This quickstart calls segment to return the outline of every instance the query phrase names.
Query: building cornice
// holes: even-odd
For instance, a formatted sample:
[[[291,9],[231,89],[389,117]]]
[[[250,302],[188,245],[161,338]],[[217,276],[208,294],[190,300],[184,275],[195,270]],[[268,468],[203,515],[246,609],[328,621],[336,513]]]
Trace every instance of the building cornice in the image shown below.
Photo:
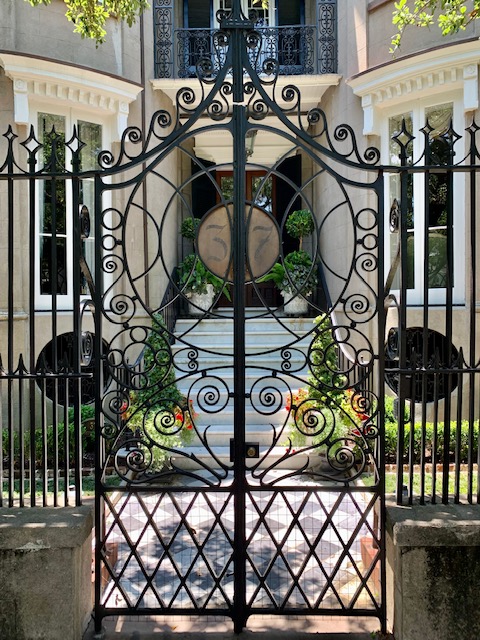
[[[378,134],[381,111],[417,99],[454,90],[463,91],[463,105],[466,113],[478,109],[478,66],[480,58],[479,40],[475,39],[457,44],[436,48],[387,63],[357,75],[347,80],[347,84],[352,87],[355,95],[361,97],[364,114],[364,135]]]
[[[127,125],[130,103],[134,101],[142,90],[141,86],[123,79],[79,66],[69,65],[42,58],[35,58],[19,54],[0,52],[0,65],[4,68],[5,74],[13,81],[14,103],[14,123],[26,125],[30,122],[30,109],[32,101],[47,101],[51,105],[65,105],[82,108],[100,115],[110,115],[115,117],[116,126],[113,131],[114,138],[119,140]]]
[[[337,86],[342,76],[335,74],[324,74],[322,75],[283,76],[278,77],[275,87],[275,99],[279,106],[287,110],[285,114],[293,119],[298,125],[298,112],[289,114],[288,109],[290,105],[284,98],[283,88],[289,85],[294,85],[299,89],[301,98],[301,115],[304,126],[308,126],[307,119],[308,112],[320,103],[323,95],[329,87]],[[288,156],[292,151],[292,145],[288,138],[267,131],[268,126],[288,131],[287,126],[279,123],[277,119],[266,116],[261,122],[259,129],[256,134],[249,162],[270,166],[280,158]],[[194,148],[196,156],[207,160],[222,163],[233,163],[231,135],[228,131],[215,130],[196,135]],[[195,100],[188,105],[191,110],[199,105],[202,94],[202,89],[198,79],[157,79],[151,81],[153,88],[166,94],[175,106],[178,91],[187,86],[195,91]],[[232,95],[221,95],[231,108],[233,104]],[[204,119],[200,118],[193,129],[205,126]],[[272,86],[265,85],[265,91],[272,96]],[[248,95],[246,102],[252,97]]]
[[[289,104],[283,98],[282,91],[285,86],[290,85],[294,85],[300,90],[301,96],[301,108],[303,113],[307,113],[311,109],[317,106],[320,102],[323,95],[328,88],[339,84],[341,76],[337,74],[323,74],[317,75],[279,76],[275,84],[276,85],[265,85],[265,89],[267,93],[271,94],[273,86],[275,86],[275,90],[276,102],[283,108],[288,108]],[[199,105],[202,94],[202,88],[199,80],[195,78],[187,79],[157,79],[151,80],[153,89],[161,91],[167,95],[175,106],[177,92],[186,86],[195,91],[196,100],[188,107],[192,108]],[[231,95],[227,95],[222,97],[232,105],[233,100]]]

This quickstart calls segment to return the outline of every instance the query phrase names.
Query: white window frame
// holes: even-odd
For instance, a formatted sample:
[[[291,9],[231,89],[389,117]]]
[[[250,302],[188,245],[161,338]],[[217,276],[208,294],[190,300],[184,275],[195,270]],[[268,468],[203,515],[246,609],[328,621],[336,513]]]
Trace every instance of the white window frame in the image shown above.
[[[73,134],[73,125],[80,121],[84,121],[100,125],[102,129],[102,149],[110,149],[112,140],[111,129],[111,118],[100,116],[92,110],[85,110],[74,107],[63,107],[40,101],[31,106],[30,111],[31,122],[38,137],[38,124],[39,114],[45,113],[65,118],[65,137],[67,142]],[[66,241],[67,249],[66,253],[67,271],[67,295],[56,295],[56,308],[61,311],[73,311],[73,245],[72,241],[73,229],[73,218],[71,214],[73,203],[73,196],[71,188],[71,182],[67,180],[66,199],[67,214],[66,219]],[[35,197],[36,205],[35,228],[35,310],[52,310],[52,294],[42,294],[40,288],[40,215],[41,181],[38,180]],[[111,203],[111,195],[109,191],[103,195],[102,209],[109,208]],[[71,153],[67,147],[65,155],[66,169],[70,168]],[[107,273],[103,288],[107,290],[109,278]],[[80,299],[88,299],[90,295],[80,295]],[[91,218],[94,219],[94,212],[90,211]],[[93,223],[90,233],[94,234]]]
[[[409,102],[402,102],[382,112],[383,118],[381,137],[382,141],[382,155],[387,165],[391,165],[389,122],[391,118],[408,112],[412,114],[413,139],[413,158],[415,163],[424,151],[424,137],[420,130],[426,125],[425,111],[430,107],[448,103],[453,104],[453,129],[463,135],[465,128],[465,120],[462,96],[456,91]],[[406,290],[406,301],[409,306],[423,305],[426,301],[430,305],[442,306],[446,304],[446,288],[429,288],[428,293],[428,301],[423,300],[424,286],[424,258],[423,254],[425,237],[424,212],[424,177],[422,173],[415,173],[413,177],[414,209],[414,236],[415,258],[414,288]],[[453,173],[453,188],[455,193],[453,235],[453,263],[454,285],[452,289],[453,304],[465,304],[465,205],[465,177],[460,173]],[[385,256],[387,273],[394,259],[391,249],[391,233],[389,228],[390,202],[390,174],[385,174],[385,198],[384,203],[385,217]],[[464,136],[455,143],[456,159],[462,158],[464,154]],[[400,293],[393,288],[391,293]]]
[[[255,9],[260,16],[262,12],[267,12],[268,20],[266,24],[260,25],[266,27],[271,27],[275,26],[276,6],[276,2],[270,1],[268,9],[263,9],[260,3],[254,6],[253,7],[254,0],[241,0],[241,6],[243,13],[248,17],[249,9]],[[224,0],[213,0],[213,23],[212,28],[218,28],[218,23],[216,23],[216,17],[217,13],[225,4]]]

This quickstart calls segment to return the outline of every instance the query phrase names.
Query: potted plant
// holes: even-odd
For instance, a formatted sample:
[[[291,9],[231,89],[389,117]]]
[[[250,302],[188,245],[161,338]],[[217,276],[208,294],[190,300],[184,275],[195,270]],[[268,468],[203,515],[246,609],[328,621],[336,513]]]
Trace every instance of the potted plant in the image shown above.
[[[208,311],[213,307],[214,299],[223,291],[229,301],[230,297],[226,283],[209,271],[198,257],[194,253],[187,255],[178,268],[178,282],[181,289],[184,294],[189,300],[189,313],[192,315],[202,315],[204,311]]]
[[[197,231],[200,224],[201,220],[200,218],[192,217],[187,217],[182,223],[180,228],[180,232],[183,238],[191,241],[195,240]]]
[[[281,293],[284,299],[284,310],[287,315],[304,315],[308,309],[308,302],[306,298],[311,295],[313,289],[317,284],[317,277],[313,262],[309,255],[303,248],[303,239],[314,231],[315,225],[312,213],[307,208],[291,212],[288,216],[285,225],[286,231],[290,236],[299,240],[299,249],[288,254],[284,257],[283,262],[277,262],[267,274],[260,278],[258,282],[273,281]]]
[[[299,250],[302,251],[303,238],[313,233],[315,225],[311,211],[307,209],[292,211],[287,218],[285,226],[288,234],[294,238],[299,239]]]
[[[312,291],[317,284],[317,277],[312,260],[305,250],[297,250],[286,255],[282,262],[277,262],[268,273],[258,280],[260,282],[269,281],[273,281],[281,293],[284,299],[284,310],[287,315],[302,315],[306,313],[308,308],[308,304],[307,297],[311,295]]]

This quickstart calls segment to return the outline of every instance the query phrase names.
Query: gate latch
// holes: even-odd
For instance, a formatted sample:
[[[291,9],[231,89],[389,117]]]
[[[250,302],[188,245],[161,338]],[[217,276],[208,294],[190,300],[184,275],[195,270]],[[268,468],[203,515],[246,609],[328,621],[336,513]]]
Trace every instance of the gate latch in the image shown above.
[[[259,443],[253,442],[245,442],[245,448],[244,457],[250,459],[259,458]],[[230,462],[234,462],[234,440],[232,437],[230,440]]]

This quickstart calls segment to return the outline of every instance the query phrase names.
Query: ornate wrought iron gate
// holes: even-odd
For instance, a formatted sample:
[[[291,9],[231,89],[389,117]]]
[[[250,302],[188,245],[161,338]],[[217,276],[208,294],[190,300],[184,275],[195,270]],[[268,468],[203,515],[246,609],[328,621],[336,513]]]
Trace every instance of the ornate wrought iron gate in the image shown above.
[[[280,86],[277,60],[259,58],[262,39],[234,1],[232,13],[219,15],[220,29],[213,35],[212,54],[197,61],[197,86],[180,89],[172,113],[157,112],[145,137],[136,129],[126,130],[118,159],[106,154],[99,158],[104,170],[96,176],[95,236],[97,241],[95,287],[96,417],[99,428],[96,447],[96,628],[100,631],[103,617],[116,614],[223,615],[231,618],[238,633],[252,614],[368,615],[385,622],[382,443],[379,427],[383,409],[383,272],[378,239],[382,236],[381,185],[373,149],[361,158],[349,126],[338,127],[331,138],[323,112],[316,108],[304,114],[300,91],[293,85]],[[248,311],[245,305],[246,289],[277,275],[288,301],[298,295],[309,303],[309,318],[288,318],[280,307],[267,304]],[[282,244],[289,212],[298,208],[312,211],[314,232],[301,250],[284,255]],[[210,165],[193,154],[193,138],[220,134],[231,140],[232,161]],[[246,143],[266,134],[282,141],[284,149],[272,164],[252,162]],[[180,270],[172,271],[179,221],[183,216],[195,231],[194,257],[186,257]],[[192,186],[195,180],[207,181],[217,198],[196,228]],[[291,195],[277,221],[267,204],[271,181],[288,185]],[[301,155],[310,174],[297,185],[281,171],[282,162],[294,154]],[[216,294],[205,310],[191,296],[207,279]],[[245,199],[245,174],[250,167],[261,173],[255,198]],[[217,185],[216,171],[234,168],[231,193]],[[135,243],[139,227],[144,229],[147,252],[140,256]],[[185,158],[196,170],[177,179],[170,167],[186,166]],[[233,300],[233,311],[217,304],[224,290]]]

